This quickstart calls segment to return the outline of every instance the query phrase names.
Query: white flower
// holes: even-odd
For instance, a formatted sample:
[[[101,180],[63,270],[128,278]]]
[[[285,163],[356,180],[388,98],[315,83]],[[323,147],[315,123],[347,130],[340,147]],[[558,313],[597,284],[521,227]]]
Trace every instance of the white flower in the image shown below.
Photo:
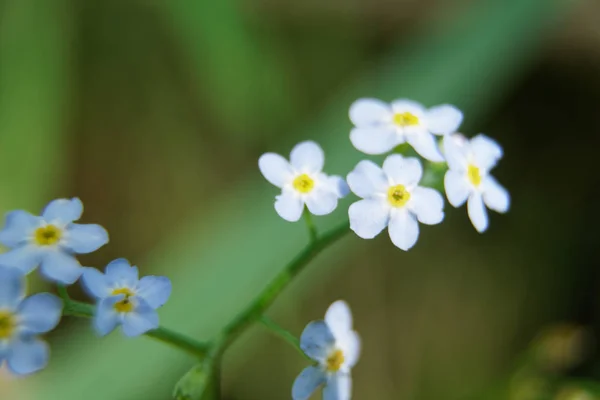
[[[491,209],[501,213],[508,211],[510,204],[510,197],[506,189],[497,182],[489,173],[503,155],[502,149],[496,142],[484,135],[480,134],[469,141],[461,135],[448,135],[444,140],[444,151],[449,167],[444,180],[446,195],[450,203],[455,207],[460,207],[468,198],[468,215],[477,231],[482,232],[488,228],[488,217],[484,204]]]
[[[259,168],[264,177],[272,184],[282,189],[281,195],[276,196],[275,208],[277,212],[283,219],[294,222],[300,219],[305,205],[312,214],[319,215],[325,215],[330,213],[337,207],[338,199],[344,197],[349,191],[345,180],[338,176],[329,176],[321,172],[324,165],[324,154],[319,145],[311,141],[307,141],[298,144],[293,149],[290,156],[290,162],[278,154],[270,153],[263,154],[259,160]]]
[[[352,191],[364,199],[352,204],[349,209],[350,227],[360,238],[371,239],[377,236],[387,225],[390,238],[395,245],[401,249],[408,250],[416,243],[419,233],[418,221],[425,224],[432,225],[440,223],[444,217],[443,207],[444,203],[443,198],[440,193],[433,189],[417,186],[422,176],[422,166],[417,158],[404,158],[400,155],[395,154],[387,157],[383,164],[383,169],[371,161],[364,160],[358,163],[354,170],[348,174],[347,180]]]
[[[352,104],[349,114],[351,120],[355,126],[350,135],[351,142],[358,150],[368,154],[382,154],[390,151],[398,145],[407,142],[424,158],[434,162],[442,162],[443,158],[437,146],[434,135],[444,135],[456,132],[463,119],[462,112],[452,105],[441,105],[428,109],[416,102],[404,99],[397,100],[389,104],[376,99],[359,99]]]
[[[319,364],[305,368],[296,379],[293,385],[292,392],[292,400],[307,400],[319,386],[324,385],[323,394],[323,400],[347,400],[351,398],[352,384],[350,372],[359,359],[361,344],[359,336],[352,328],[352,314],[347,304],[343,301],[337,301],[328,308],[325,316],[325,320],[310,322],[302,333],[300,341],[301,349],[312,359]]]

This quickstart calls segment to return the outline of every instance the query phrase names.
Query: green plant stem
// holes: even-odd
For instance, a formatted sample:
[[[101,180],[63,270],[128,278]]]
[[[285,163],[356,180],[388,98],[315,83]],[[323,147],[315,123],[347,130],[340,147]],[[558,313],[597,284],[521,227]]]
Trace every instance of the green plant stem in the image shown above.
[[[342,237],[349,231],[349,222],[345,221],[344,223],[321,236],[316,240],[309,243],[300,254],[295,257],[266,287],[252,302],[248,307],[244,310],[229,324],[224,329],[221,336],[221,352],[224,352],[231,343],[251,325],[263,316],[264,313],[277,297],[299,272],[301,272],[310,261],[324,249]]]
[[[202,358],[208,354],[211,348],[210,344],[198,341],[174,331],[160,326],[159,328],[149,331],[145,335],[175,347],[197,357]],[[87,318],[93,317],[95,308],[93,305],[77,301],[71,299],[65,287],[58,284],[57,291],[64,302],[63,315]]]
[[[311,243],[313,243],[317,241],[318,237],[318,232],[312,218],[312,215],[309,210],[305,208],[304,213],[304,218],[309,231],[309,235]]]
[[[291,333],[280,326],[275,322],[267,316],[263,315],[260,319],[260,321],[263,325],[292,346],[293,347],[308,360],[314,361],[308,357],[301,348],[299,339],[297,338]]]

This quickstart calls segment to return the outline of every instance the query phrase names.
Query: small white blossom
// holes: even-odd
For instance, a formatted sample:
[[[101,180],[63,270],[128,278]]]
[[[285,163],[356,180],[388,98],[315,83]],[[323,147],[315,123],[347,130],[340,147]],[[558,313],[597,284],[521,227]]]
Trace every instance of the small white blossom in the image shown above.
[[[482,134],[468,140],[461,135],[448,135],[444,140],[444,151],[449,167],[444,180],[446,195],[450,203],[455,207],[460,207],[468,199],[467,209],[469,217],[477,231],[482,232],[488,228],[488,217],[485,205],[489,208],[501,213],[508,211],[510,204],[510,196],[506,189],[498,183],[494,177],[490,175],[490,171],[502,157],[504,151],[495,141]]]
[[[419,227],[418,222],[429,225],[439,224],[444,218],[443,208],[444,204],[442,195],[434,189],[417,186],[422,176],[422,166],[417,158],[405,158],[398,154],[394,154],[387,157],[383,164],[383,169],[371,161],[364,160],[358,163],[354,170],[348,174],[347,180],[352,192],[364,199],[352,204],[349,209],[350,227],[360,238],[371,239],[377,236],[386,226],[393,244],[403,250],[408,250],[416,243],[419,233]]]
[[[351,132],[350,137],[352,143],[358,150],[368,154],[382,154],[390,151],[398,145],[407,142],[414,148],[416,152],[426,159],[433,162],[440,162],[444,159],[438,148],[434,135],[444,135],[456,132],[462,121],[463,113],[455,107],[450,105],[441,105],[428,109],[416,102],[404,99],[397,100],[389,104],[376,99],[359,99],[352,104],[349,112],[350,118],[355,127]]]
[[[305,368],[296,379],[293,385],[292,392],[293,400],[308,400],[316,389],[323,385],[323,400],[350,400],[352,389],[351,370],[359,359],[361,345],[360,338],[352,327],[352,315],[348,305],[343,301],[336,301],[328,309],[325,316],[325,320],[314,321],[307,325],[301,336],[300,343],[302,350],[312,359],[319,364]]]
[[[275,208],[277,212],[283,219],[294,222],[300,219],[305,205],[312,214],[319,215],[325,215],[331,213],[337,206],[338,200],[346,195],[349,191],[345,180],[338,176],[328,176],[322,172],[324,164],[324,154],[319,145],[311,141],[307,141],[298,144],[293,149],[290,156],[290,162],[280,155],[272,153],[263,154],[259,160],[259,168],[264,177],[272,184],[282,189],[281,195],[276,196]]]

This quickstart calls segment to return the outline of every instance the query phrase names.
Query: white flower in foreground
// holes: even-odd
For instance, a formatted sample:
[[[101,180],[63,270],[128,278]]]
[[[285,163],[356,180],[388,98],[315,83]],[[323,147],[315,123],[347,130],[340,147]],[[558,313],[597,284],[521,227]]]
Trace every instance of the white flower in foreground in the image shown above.
[[[351,399],[352,384],[350,372],[359,359],[361,345],[359,336],[352,328],[352,314],[347,304],[343,301],[336,301],[327,310],[324,321],[314,321],[308,324],[301,336],[300,343],[301,349],[312,359],[319,364],[305,368],[296,379],[293,385],[292,392],[292,400],[307,400],[321,385],[325,385],[323,391],[323,400],[347,400]]]
[[[394,154],[387,157],[383,164],[383,169],[371,161],[363,160],[349,173],[347,178],[349,186],[354,193],[364,199],[352,204],[349,209],[350,227],[360,238],[371,239],[377,236],[387,225],[389,235],[393,243],[402,250],[408,250],[416,243],[419,233],[419,227],[418,222],[429,225],[439,224],[444,218],[443,208],[444,204],[442,195],[434,189],[417,186],[422,176],[422,166],[417,158],[405,158],[398,154]]]
[[[482,232],[488,228],[488,218],[485,205],[491,209],[501,213],[508,211],[510,204],[510,197],[506,189],[497,182],[489,173],[503,155],[503,150],[496,142],[484,135],[480,134],[469,141],[461,135],[455,135],[447,136],[444,140],[444,151],[449,167],[444,180],[446,194],[449,202],[455,207],[460,207],[468,199],[467,209],[469,217],[477,231]]]
[[[281,195],[276,196],[275,208],[277,212],[283,219],[294,222],[300,219],[305,205],[312,214],[319,215],[325,215],[331,213],[337,206],[338,200],[346,195],[349,191],[345,180],[338,176],[329,176],[321,172],[324,165],[324,154],[319,145],[311,141],[307,141],[298,144],[293,149],[290,156],[290,162],[278,154],[270,153],[263,154],[259,160],[259,168],[264,177],[272,184],[282,189]]]
[[[350,118],[355,127],[351,132],[350,137],[352,143],[358,150],[368,154],[382,154],[390,151],[398,145],[407,142],[424,158],[434,162],[440,162],[444,159],[438,148],[434,135],[444,135],[456,132],[463,119],[463,113],[455,107],[450,105],[441,105],[428,109],[416,102],[404,99],[397,100],[389,104],[376,99],[359,99],[352,104],[349,112]]]

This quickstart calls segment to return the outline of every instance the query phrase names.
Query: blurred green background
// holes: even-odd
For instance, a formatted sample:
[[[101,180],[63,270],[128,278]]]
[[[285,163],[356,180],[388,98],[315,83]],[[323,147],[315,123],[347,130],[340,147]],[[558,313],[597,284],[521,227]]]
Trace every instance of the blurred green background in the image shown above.
[[[80,196],[86,207],[84,222],[101,222],[111,233],[110,245],[80,260],[86,265],[101,267],[114,258],[127,257],[146,274],[163,274],[172,278],[175,292],[160,314],[164,325],[204,340],[218,332],[308,241],[304,225],[283,222],[271,208],[276,190],[260,176],[256,160],[265,150],[286,154],[299,140],[314,139],[326,149],[328,173],[346,174],[362,156],[349,143],[348,107],[357,97],[412,98],[429,106],[449,102],[461,107],[467,116],[462,131],[470,136],[483,131],[503,144],[506,155],[494,173],[512,193],[514,207],[506,216],[493,215],[490,232],[479,236],[471,226],[464,210],[448,208],[443,225],[423,229],[417,246],[407,254],[396,249],[385,235],[368,242],[349,235],[317,259],[278,300],[268,315],[298,336],[309,320],[321,318],[330,302],[343,297],[354,308],[356,328],[363,338],[363,357],[354,371],[354,399],[436,399],[587,400],[599,398],[600,360],[595,350],[595,330],[600,328],[599,269],[595,229],[600,221],[596,155],[600,140],[600,7],[599,1],[519,0],[304,0],[187,1],[183,0],[0,0],[0,208],[38,210],[55,197]],[[69,318],[49,337],[53,352],[50,368],[31,378],[15,379],[0,371],[0,398],[23,400],[167,400],[178,378],[194,364],[192,359],[147,338],[128,340],[117,334],[99,340],[86,322]],[[230,400],[277,400],[290,398],[291,383],[306,363],[294,350],[257,325],[228,351],[223,365],[223,398]],[[333,215],[316,219],[323,230],[346,218],[349,197]],[[31,277],[33,290],[49,289],[36,277]],[[85,299],[79,288],[71,289],[73,296]]]

